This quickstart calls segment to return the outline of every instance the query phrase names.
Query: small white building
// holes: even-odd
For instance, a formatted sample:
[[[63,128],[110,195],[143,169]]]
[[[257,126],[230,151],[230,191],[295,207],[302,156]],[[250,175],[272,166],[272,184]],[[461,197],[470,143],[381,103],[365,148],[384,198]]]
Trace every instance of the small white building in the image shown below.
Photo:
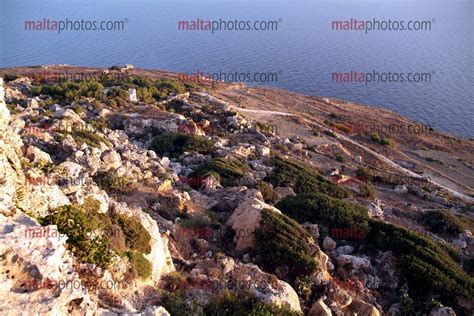
[[[122,72],[125,72],[126,71],[134,68],[135,67],[131,64],[127,64],[119,70]]]

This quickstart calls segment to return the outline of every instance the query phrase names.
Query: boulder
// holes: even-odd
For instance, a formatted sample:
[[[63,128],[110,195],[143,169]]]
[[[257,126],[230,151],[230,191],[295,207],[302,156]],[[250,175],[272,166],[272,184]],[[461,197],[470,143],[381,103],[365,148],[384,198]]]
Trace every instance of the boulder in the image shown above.
[[[380,311],[374,306],[361,300],[357,299],[356,298],[347,308],[347,310],[356,315],[361,316],[380,316]]]
[[[349,254],[353,253],[354,249],[355,248],[349,245],[344,245],[346,246],[341,246],[336,248],[337,253],[341,255],[344,254]]]
[[[267,209],[282,214],[279,210],[263,201],[263,198],[260,192],[256,190],[249,190],[246,195],[246,199],[234,210],[226,225],[232,228],[235,232],[234,242],[236,245],[236,251],[242,252],[254,246],[254,235],[253,233],[259,226],[262,210]]]
[[[337,244],[332,238],[327,236],[327,237],[324,238],[323,243],[323,249],[328,250],[326,251],[331,251],[336,249]]]
[[[332,316],[332,313],[329,307],[323,302],[324,297],[319,299],[312,305],[312,306],[308,314],[308,316]]]
[[[3,255],[0,262],[0,294],[2,298],[0,302],[0,313],[43,315],[51,314],[58,315],[74,314],[87,315],[94,315],[98,305],[92,301],[87,289],[82,284],[80,279],[73,266],[74,260],[71,254],[66,250],[65,245],[67,237],[53,234],[58,228],[54,225],[42,227],[32,218],[22,213],[18,213],[14,216],[7,218],[0,214],[0,251]],[[75,285],[67,286],[68,282]]]
[[[122,165],[122,161],[120,155],[114,150],[110,149],[105,151],[101,154],[100,160],[101,159],[99,171],[107,172],[108,171],[112,169],[113,170],[117,169]]]
[[[439,307],[439,308],[432,310],[429,315],[432,316],[456,316],[456,314],[454,311],[451,307]]]
[[[175,271],[168,247],[168,238],[167,234],[161,234],[156,221],[148,214],[138,209],[129,208],[124,202],[119,203],[112,200],[110,204],[114,212],[118,214],[123,214],[130,217],[135,217],[149,233],[151,237],[150,245],[151,247],[151,253],[143,255],[148,259],[152,265],[152,273],[149,282],[154,284],[160,281],[161,276],[167,273]]]

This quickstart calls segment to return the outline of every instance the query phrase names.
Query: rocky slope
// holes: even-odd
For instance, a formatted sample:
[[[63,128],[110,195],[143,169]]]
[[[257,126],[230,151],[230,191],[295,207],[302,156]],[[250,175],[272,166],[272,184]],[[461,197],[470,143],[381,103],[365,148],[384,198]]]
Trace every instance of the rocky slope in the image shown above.
[[[0,277],[2,284],[0,307],[2,314],[66,314],[107,315],[125,313],[152,315],[214,315],[219,313],[265,315],[405,315],[417,312],[434,315],[466,315],[473,311],[472,298],[473,203],[473,142],[438,133],[413,137],[394,133],[375,136],[360,132],[368,122],[402,124],[413,123],[384,110],[373,110],[335,100],[308,97],[277,90],[204,82],[198,84],[178,81],[176,74],[133,69],[121,81],[99,76],[97,81],[59,82],[39,68],[2,69],[7,81],[0,87]],[[49,67],[47,72],[99,72],[103,70],[88,68]],[[421,294],[417,284],[431,288]],[[434,276],[426,279],[421,271]]]

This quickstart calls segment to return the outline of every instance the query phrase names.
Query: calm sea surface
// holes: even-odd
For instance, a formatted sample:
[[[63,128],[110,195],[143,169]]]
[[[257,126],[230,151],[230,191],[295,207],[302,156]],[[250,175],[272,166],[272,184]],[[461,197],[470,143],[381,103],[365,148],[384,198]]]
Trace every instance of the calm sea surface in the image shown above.
[[[473,64],[473,0],[425,1],[421,0],[379,1],[363,0],[341,1],[266,1],[224,0],[209,2],[204,1],[114,0],[77,1],[67,0],[0,0],[0,67],[64,63],[80,66],[107,66],[130,63],[137,67],[192,73],[199,71],[206,73],[218,72],[259,73],[277,73],[277,81],[260,83],[309,94],[329,96],[388,108],[440,130],[466,137],[474,137]],[[44,17],[53,20],[126,20],[124,31],[64,31],[60,34],[54,31],[24,31],[24,20],[43,20]],[[219,31],[214,33],[203,31],[178,31],[178,20],[210,20],[278,20],[278,31]],[[333,20],[351,20],[422,20],[431,22],[431,31],[373,31],[368,33],[353,31],[334,31],[331,26]],[[332,72],[351,72],[388,73],[428,73],[432,79],[428,82],[416,82],[337,83],[333,81]]]

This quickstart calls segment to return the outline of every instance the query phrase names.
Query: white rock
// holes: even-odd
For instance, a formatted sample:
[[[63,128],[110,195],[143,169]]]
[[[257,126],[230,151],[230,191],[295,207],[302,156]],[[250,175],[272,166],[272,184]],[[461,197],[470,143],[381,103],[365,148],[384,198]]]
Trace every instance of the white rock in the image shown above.
[[[440,307],[430,312],[430,316],[456,316],[456,314],[452,308],[450,307]]]
[[[254,243],[254,236],[253,232],[259,227],[262,209],[268,209],[281,214],[279,210],[272,206],[262,201],[263,199],[260,192],[256,190],[249,190],[246,195],[246,199],[234,210],[226,225],[231,227],[235,231],[234,242],[235,242],[237,251],[245,251],[245,250],[253,247]]]
[[[321,298],[315,302],[312,306],[310,312],[309,310],[308,316],[332,316],[332,312],[328,306],[324,303],[323,298]]]
[[[36,163],[43,162],[52,163],[52,160],[49,154],[36,147],[32,146],[28,146],[27,150],[26,151],[26,156],[29,160],[34,162]]]
[[[70,314],[93,315],[97,307],[97,303],[93,303],[86,288],[81,284],[79,276],[74,269],[72,256],[65,248],[66,237],[53,236],[57,229],[54,225],[48,226],[49,230],[40,227],[34,219],[22,213],[19,213],[12,217],[5,217],[0,214],[0,253],[4,254],[1,263],[1,270],[10,272],[0,274],[0,298],[0,310],[11,315],[65,315]],[[57,289],[54,293],[46,287],[46,279],[52,287]],[[37,234],[29,233],[34,229]],[[78,302],[77,306],[74,301]]]
[[[323,243],[323,248],[328,251],[331,251],[336,249],[337,244],[332,238],[327,236],[327,237],[324,238]]]
[[[122,161],[120,155],[114,150],[111,149],[104,151],[101,155],[100,171],[106,172],[112,169],[113,170],[117,169],[122,165]]]
[[[341,246],[336,248],[337,253],[341,255],[344,254],[349,254],[353,253],[354,249],[355,248],[349,245],[345,245],[347,246]]]

